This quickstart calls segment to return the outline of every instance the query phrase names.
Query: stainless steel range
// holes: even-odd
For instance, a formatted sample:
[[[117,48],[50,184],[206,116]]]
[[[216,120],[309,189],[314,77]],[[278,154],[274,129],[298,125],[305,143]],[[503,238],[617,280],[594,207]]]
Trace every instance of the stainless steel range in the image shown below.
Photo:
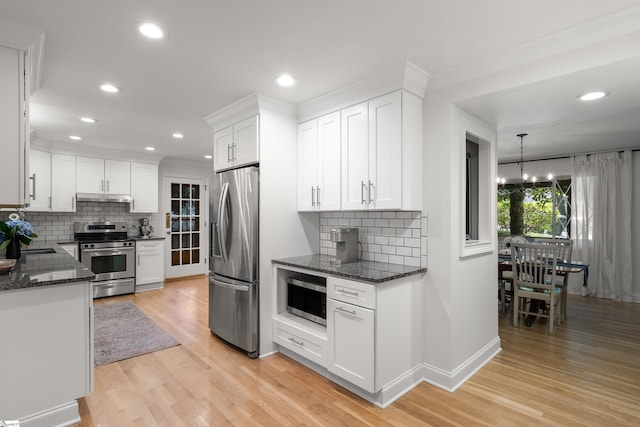
[[[74,238],[79,241],[80,255],[80,262],[89,268],[96,276],[93,282],[93,297],[97,298],[130,293],[135,293],[135,241],[129,240],[127,232],[128,224],[124,222],[75,222],[74,227]]]

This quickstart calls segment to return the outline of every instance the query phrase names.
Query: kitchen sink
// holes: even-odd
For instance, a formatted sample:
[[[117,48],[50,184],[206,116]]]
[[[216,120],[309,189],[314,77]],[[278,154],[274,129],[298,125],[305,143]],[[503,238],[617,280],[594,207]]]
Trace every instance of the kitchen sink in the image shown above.
[[[26,255],[35,254],[45,254],[56,253],[56,251],[52,248],[39,248],[35,249],[22,249],[21,252],[22,253]]]

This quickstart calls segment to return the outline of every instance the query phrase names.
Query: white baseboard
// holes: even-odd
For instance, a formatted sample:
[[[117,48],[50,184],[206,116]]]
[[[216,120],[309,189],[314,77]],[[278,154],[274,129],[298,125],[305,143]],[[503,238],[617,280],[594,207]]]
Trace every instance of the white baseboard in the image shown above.
[[[155,290],[162,289],[164,286],[164,282],[155,282],[153,283],[146,284],[140,285],[136,285],[135,289],[136,293],[141,292]]]
[[[276,350],[272,354],[279,352],[307,367],[369,402],[383,409],[424,381],[452,393],[501,351],[501,339],[497,337],[451,372],[445,371],[427,364],[421,364],[387,384],[378,393],[369,393],[333,374],[323,367],[283,347],[276,345]]]
[[[423,377],[425,381],[435,386],[451,392],[457,390],[468,379],[501,351],[501,342],[499,337],[497,337],[452,371],[448,372],[427,364],[423,364]]]
[[[79,413],[79,409],[77,401],[74,400],[65,404],[45,410],[35,414],[30,415],[19,420],[21,427],[61,427],[79,423],[81,420]]]

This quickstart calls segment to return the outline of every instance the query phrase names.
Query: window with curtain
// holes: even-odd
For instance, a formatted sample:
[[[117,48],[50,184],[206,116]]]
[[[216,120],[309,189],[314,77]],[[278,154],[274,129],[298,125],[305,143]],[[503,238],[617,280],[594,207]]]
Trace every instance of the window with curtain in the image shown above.
[[[620,153],[616,152],[577,156],[572,157],[573,207],[572,215],[574,247],[573,258],[589,264],[589,278],[588,289],[568,289],[593,296],[628,302],[633,301],[633,282],[632,271],[633,259],[631,239],[632,179],[633,167],[631,150]]]

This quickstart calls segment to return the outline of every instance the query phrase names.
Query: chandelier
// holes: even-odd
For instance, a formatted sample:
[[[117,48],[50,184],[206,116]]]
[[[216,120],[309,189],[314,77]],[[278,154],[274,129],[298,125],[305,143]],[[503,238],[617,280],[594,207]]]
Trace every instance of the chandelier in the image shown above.
[[[519,164],[520,170],[520,190],[524,192],[524,186],[526,182],[528,179],[528,175],[524,173],[524,169],[523,146],[523,141],[524,137],[529,135],[526,133],[521,133],[516,136],[520,138],[520,160]],[[535,185],[536,178],[537,177],[533,177],[533,182]]]

